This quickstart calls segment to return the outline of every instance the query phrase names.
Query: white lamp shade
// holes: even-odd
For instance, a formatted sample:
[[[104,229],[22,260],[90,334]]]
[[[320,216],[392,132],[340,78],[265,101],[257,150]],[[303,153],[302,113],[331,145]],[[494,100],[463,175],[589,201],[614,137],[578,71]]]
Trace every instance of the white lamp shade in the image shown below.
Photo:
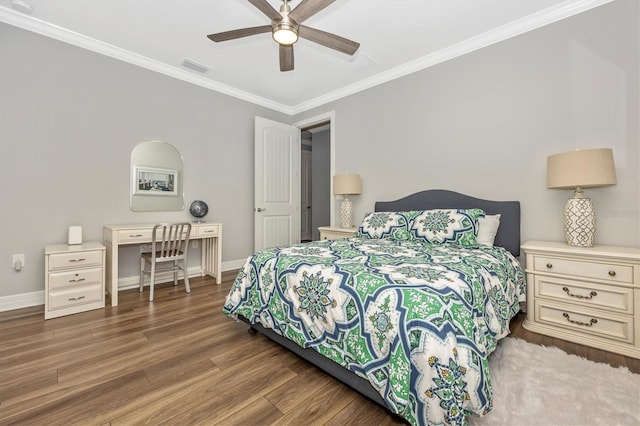
[[[333,191],[335,195],[348,195],[361,194],[361,180],[359,175],[355,174],[342,174],[338,175],[335,175],[333,179]]]
[[[598,149],[578,150],[552,155],[547,158],[547,188],[575,188],[579,187],[584,188],[614,185],[617,183],[612,150],[607,148]]]

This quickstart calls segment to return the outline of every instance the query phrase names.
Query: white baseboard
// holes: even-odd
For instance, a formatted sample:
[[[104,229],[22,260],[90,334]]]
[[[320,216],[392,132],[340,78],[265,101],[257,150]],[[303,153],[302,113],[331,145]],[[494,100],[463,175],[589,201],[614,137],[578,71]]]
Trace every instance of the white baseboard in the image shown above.
[[[221,267],[222,271],[226,271],[237,270],[242,268],[246,262],[247,259],[238,259],[240,260],[235,260],[231,261],[223,262]]]
[[[19,294],[0,297],[0,312],[27,307],[40,305],[44,305],[45,296],[44,295],[44,290],[32,292]]]
[[[44,290],[0,297],[0,312],[40,305],[44,304],[45,297]],[[118,283],[119,290],[137,288],[139,284],[139,275],[134,276],[119,278]],[[247,259],[242,259],[223,262],[221,266],[222,272],[227,271],[240,269],[244,264]],[[173,276],[171,272],[157,274],[157,283],[173,281]],[[188,268],[189,277],[196,277],[201,275],[201,266]]]

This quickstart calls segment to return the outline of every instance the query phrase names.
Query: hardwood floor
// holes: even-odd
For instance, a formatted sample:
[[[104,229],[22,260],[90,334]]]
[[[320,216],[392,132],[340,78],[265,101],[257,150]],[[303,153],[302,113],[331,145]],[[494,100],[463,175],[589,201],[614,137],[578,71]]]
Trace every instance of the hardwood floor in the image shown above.
[[[191,280],[192,293],[186,296],[183,286],[162,285],[156,288],[155,302],[148,303],[148,291],[141,295],[136,289],[120,292],[120,305],[45,321],[42,306],[0,313],[0,424],[50,424],[123,425],[150,423],[227,425],[232,424],[259,425],[271,424],[382,425],[403,424],[403,420],[389,413],[263,336],[248,334],[246,325],[229,320],[221,312],[225,297],[235,276],[234,271],[225,273],[221,286],[208,278]],[[534,343],[557,346],[564,350],[596,361],[625,366],[640,374],[640,361],[528,332],[521,325],[525,315],[521,314],[512,321],[512,335]]]

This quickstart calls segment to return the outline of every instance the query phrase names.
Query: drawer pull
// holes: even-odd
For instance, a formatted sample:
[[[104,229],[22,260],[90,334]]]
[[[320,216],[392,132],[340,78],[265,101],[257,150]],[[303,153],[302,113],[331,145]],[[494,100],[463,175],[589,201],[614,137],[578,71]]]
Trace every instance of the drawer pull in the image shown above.
[[[78,279],[74,279],[67,281],[70,283],[74,283],[81,282],[86,280],[85,278],[82,278]]]
[[[591,299],[596,296],[597,296],[597,292],[593,291],[590,292],[589,296],[585,296],[577,294],[572,294],[567,287],[563,287],[562,290],[566,292],[569,296],[574,297],[580,299],[587,299],[587,300]]]
[[[616,272],[613,270],[612,270],[608,272],[608,275],[612,277],[615,277],[616,276]]]
[[[589,323],[581,322],[582,321],[571,320],[569,314],[565,312],[563,315],[567,320],[569,322],[576,325],[589,327],[592,326],[597,323],[597,319],[593,318],[591,318]]]
[[[208,230],[204,231],[204,233],[212,233],[216,231],[213,230]]]
[[[77,259],[69,259],[68,261],[72,263],[75,262],[82,262],[87,260],[84,258],[79,258]]]
[[[79,297],[68,298],[68,301],[74,301],[81,300],[85,298],[85,296],[77,296]]]
[[[546,266],[549,270],[550,269],[554,266],[550,263],[547,263]]]
[[[143,237],[143,234],[132,234],[128,236],[131,238]]]

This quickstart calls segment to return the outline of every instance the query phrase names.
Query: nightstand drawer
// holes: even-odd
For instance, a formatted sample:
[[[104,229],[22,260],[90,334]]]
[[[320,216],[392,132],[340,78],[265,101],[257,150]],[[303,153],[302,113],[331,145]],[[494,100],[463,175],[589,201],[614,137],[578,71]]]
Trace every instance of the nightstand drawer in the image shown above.
[[[536,276],[534,281],[536,297],[543,297],[567,303],[578,304],[585,306],[591,306],[624,314],[634,314],[634,294],[632,288],[609,285],[605,285],[581,281],[577,281],[545,276]]]
[[[49,289],[54,290],[66,287],[76,287],[89,284],[101,284],[103,272],[102,268],[96,268],[94,269],[86,269],[75,271],[52,273],[49,276]]]
[[[534,256],[534,271],[546,272],[590,278],[614,282],[633,283],[633,267],[628,265],[617,265],[613,264],[584,261],[566,259],[554,257]]]
[[[633,344],[634,338],[634,330],[633,317],[612,314],[599,311],[591,311],[575,306],[551,303],[543,300],[535,300],[535,320],[540,323],[546,323],[583,333]]]
[[[85,286],[78,288],[72,288],[63,290],[53,291],[49,293],[49,310],[68,308],[72,306],[99,301],[103,299],[103,287],[101,283]]]
[[[318,229],[320,233],[320,240],[333,240],[345,238],[349,238],[353,237],[357,230],[357,228],[348,228],[329,226],[325,226],[323,227],[319,227]]]
[[[64,269],[92,266],[98,266],[102,265],[102,251],[85,251],[81,252],[72,252],[57,254],[53,254],[49,256],[49,271]]]
[[[331,232],[327,231],[328,232],[322,232],[322,238],[320,239],[327,240],[334,240],[344,238],[348,238],[352,236],[344,233],[335,232]]]

